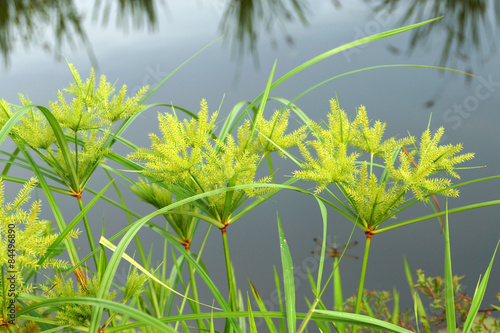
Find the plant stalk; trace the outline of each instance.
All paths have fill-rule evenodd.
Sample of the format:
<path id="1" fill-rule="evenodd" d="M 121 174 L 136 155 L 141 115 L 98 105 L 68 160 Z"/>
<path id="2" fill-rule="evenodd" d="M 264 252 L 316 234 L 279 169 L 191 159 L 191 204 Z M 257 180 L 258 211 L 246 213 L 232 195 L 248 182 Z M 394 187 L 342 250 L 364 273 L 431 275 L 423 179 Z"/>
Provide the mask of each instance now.
<path id="1" fill-rule="evenodd" d="M 307 324 L 311 318 L 312 315 L 316 307 L 319 302 L 319 298 L 316 297 L 313 303 L 301 324 L 301 325 L 298 330 L 297 333 L 302 333 L 307 326 Z"/>
<path id="2" fill-rule="evenodd" d="M 92 237 L 92 233 L 90 227 L 87 217 L 84 214 L 83 219 L 85 228 L 90 247 L 92 253 L 95 249 L 95 245 Z M 77 200 L 81 211 L 85 208 L 84 207 L 82 200 L 80 196 L 77 196 Z M 99 266 L 98 265 L 99 261 L 96 253 L 93 256 L 95 264 L 96 270 L 97 270 Z"/>
<path id="3" fill-rule="evenodd" d="M 200 308 L 200 304 L 198 302 L 199 301 L 199 297 L 195 280 L 195 270 L 191 263 L 191 262 L 188 261 L 188 266 L 190 277 L 190 282 L 192 286 L 192 293 L 193 297 L 192 297 L 196 302 L 194 302 L 195 313 L 202 313 Z M 207 329 L 202 319 L 197 319 L 197 322 L 199 331 L 203 331 Z M 191 255 L 191 251 L 188 250 L 188 251 Z"/>
<path id="4" fill-rule="evenodd" d="M 363 294 L 365 278 L 366 274 L 367 265 L 371 240 L 371 235 L 367 235 L 364 254 L 362 267 L 359 284 L 358 288 L 358 292 L 356 300 L 355 310 L 355 314 L 359 314 L 361 306 Z M 357 326 L 354 325 L 353 328 L 352 332 L 355 333 L 357 332 Z"/>
<path id="5" fill-rule="evenodd" d="M 236 294 L 236 290 L 233 279 L 234 275 L 232 271 L 232 266 L 229 253 L 229 249 L 227 239 L 226 227 L 221 229 L 223 242 L 224 252 L 226 267 L 227 278 L 229 294 L 229 298 L 228 302 L 230 302 L 231 307 L 232 311 L 237 311 L 236 302 L 237 301 Z"/>

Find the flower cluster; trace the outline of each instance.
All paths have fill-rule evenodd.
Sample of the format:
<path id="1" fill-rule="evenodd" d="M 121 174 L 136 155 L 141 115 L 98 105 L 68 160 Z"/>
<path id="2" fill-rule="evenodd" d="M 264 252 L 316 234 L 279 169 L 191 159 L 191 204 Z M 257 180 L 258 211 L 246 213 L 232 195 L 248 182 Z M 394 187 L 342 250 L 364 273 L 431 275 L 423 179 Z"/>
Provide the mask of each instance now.
<path id="1" fill-rule="evenodd" d="M 150 149 L 140 148 L 128 157 L 132 159 L 146 161 L 144 174 L 173 186 L 175 184 L 186 187 L 191 194 L 197 194 L 232 186 L 256 183 L 265 183 L 270 181 L 270 176 L 255 181 L 257 167 L 264 154 L 274 151 L 279 147 L 286 148 L 296 145 L 305 137 L 305 128 L 300 129 L 291 134 L 285 135 L 288 122 L 289 112 L 277 113 L 268 121 L 259 116 L 256 122 L 256 127 L 252 128 L 252 124 L 247 120 L 237 129 L 237 141 L 230 133 L 223 142 L 214 135 L 217 113 L 209 116 L 206 100 L 201 101 L 201 110 L 196 119 L 180 121 L 175 114 L 159 114 L 160 129 L 163 135 L 162 140 L 154 134 L 150 134 L 152 145 Z M 266 190 L 251 188 L 246 188 L 235 190 L 230 194 L 222 193 L 207 198 L 207 203 L 216 210 L 214 216 L 224 216 L 223 212 L 228 206 L 227 198 L 231 198 L 229 204 L 229 211 L 233 211 L 248 197 L 259 195 Z"/>
<path id="2" fill-rule="evenodd" d="M 81 191 L 97 166 L 109 150 L 109 143 L 113 139 L 111 129 L 116 122 L 127 118 L 145 109 L 140 100 L 148 90 L 147 86 L 143 87 L 134 97 L 126 98 L 127 89 L 124 84 L 118 94 L 114 94 L 115 89 L 102 75 L 97 86 L 93 68 L 89 77 L 84 83 L 74 67 L 70 63 L 69 67 L 74 79 L 70 87 L 58 92 L 58 100 L 50 103 L 50 109 L 60 127 L 66 135 L 66 139 L 74 143 L 74 149 L 69 150 L 71 156 L 66 156 L 56 140 L 56 136 L 53 127 L 39 110 L 31 109 L 21 119 L 20 123 L 15 125 L 10 134 L 14 140 L 35 150 L 39 155 L 59 176 L 75 192 Z M 0 124 L 3 125 L 19 108 L 0 100 Z M 24 96 L 20 95 L 22 106 L 28 106 L 32 104 L 30 100 Z M 75 174 L 79 181 L 76 185 L 70 174 Z M 68 165 L 67 160 L 71 160 L 73 165 Z M 68 102 L 66 95 L 71 96 Z"/>
<path id="3" fill-rule="evenodd" d="M 441 127 L 433 137 L 428 129 L 422 134 L 419 145 L 411 135 L 401 139 L 390 138 L 382 141 L 386 124 L 378 121 L 371 127 L 364 106 L 359 107 L 355 120 L 351 122 L 344 111 L 339 108 L 335 100 L 331 100 L 331 112 L 328 116 L 328 128 L 311 121 L 308 125 L 316 139 L 299 146 L 305 160 L 300 171 L 295 171 L 294 175 L 299 178 L 317 182 L 316 192 L 322 191 L 330 184 L 337 184 L 345 194 L 349 204 L 355 212 L 356 222 L 365 229 L 375 229 L 380 223 L 394 216 L 394 210 L 407 200 L 404 196 L 410 189 L 418 201 L 425 201 L 433 194 L 438 193 L 448 196 L 458 196 L 458 190 L 449 188 L 452 180 L 437 174 L 443 171 L 458 179 L 458 175 L 454 170 L 456 164 L 472 159 L 473 153 L 457 155 L 462 149 L 462 145 L 438 145 L 444 131 Z M 401 150 L 406 145 L 417 147 L 409 152 Z M 369 154 L 369 160 L 360 159 L 364 152 Z M 316 157 L 310 151 L 315 149 Z M 380 170 L 378 174 L 374 168 Z"/>
<path id="4" fill-rule="evenodd" d="M 39 220 L 40 209 L 41 205 L 40 201 L 33 202 L 29 212 L 21 208 L 30 198 L 30 194 L 36 184 L 36 180 L 32 178 L 27 182 L 14 200 L 9 203 L 4 203 L 4 189 L 3 182 L 0 178 L 0 267 L 7 278 L 7 272 L 16 272 L 15 279 L 16 293 L 32 291 L 32 286 L 24 283 L 24 279 L 30 272 L 45 268 L 63 269 L 67 267 L 67 262 L 55 258 L 53 254 L 48 256 L 40 265 L 40 259 L 45 256 L 50 247 L 59 235 L 51 231 L 49 221 Z M 12 283 L 0 278 L 0 302 L 2 306 L 0 314 L 3 315 L 6 310 L 4 307 L 13 297 L 4 283 Z M 72 229 L 66 237 L 71 238 L 77 238 L 80 232 Z"/>

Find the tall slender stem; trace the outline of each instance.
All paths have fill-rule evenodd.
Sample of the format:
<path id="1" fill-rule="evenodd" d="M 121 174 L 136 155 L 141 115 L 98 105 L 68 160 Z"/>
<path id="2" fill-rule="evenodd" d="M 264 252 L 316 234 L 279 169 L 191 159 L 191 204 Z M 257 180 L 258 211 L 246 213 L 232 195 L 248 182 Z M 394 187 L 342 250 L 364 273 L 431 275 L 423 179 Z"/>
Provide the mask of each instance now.
<path id="1" fill-rule="evenodd" d="M 85 228 L 90 247 L 91 251 L 95 251 L 95 245 L 93 239 L 92 234 L 88 220 L 86 216 L 84 214 L 83 219 Z M 82 211 L 84 207 L 82 200 L 80 196 L 77 196 L 77 198 L 80 210 Z M 95 264 L 96 270 L 98 269 L 98 259 L 97 254 L 94 254 L 93 256 Z"/>
<path id="2" fill-rule="evenodd" d="M 190 282 L 192 286 L 192 298 L 197 302 L 194 302 L 194 309 L 196 314 L 200 314 L 201 312 L 200 306 L 198 302 L 199 301 L 199 297 L 195 280 L 195 270 L 191 263 L 191 262 L 188 261 L 188 266 L 190 277 Z M 199 331 L 202 331 L 206 329 L 206 327 L 202 319 L 197 319 L 197 322 Z M 189 250 L 187 252 L 191 253 Z"/>
<path id="3" fill-rule="evenodd" d="M 302 333 L 307 326 L 307 324 L 309 321 L 314 311 L 314 310 L 319 302 L 319 298 L 316 297 L 313 303 L 301 324 L 297 332 L 298 333 Z"/>
<path id="4" fill-rule="evenodd" d="M 334 271 L 334 281 L 333 285 L 334 297 L 334 306 L 333 311 L 344 311 L 343 304 L 343 297 L 341 280 L 339 264 L 339 257 L 334 257 L 333 269 Z M 346 332 L 346 325 L 343 323 L 336 323 L 335 327 L 338 328 L 338 332 Z M 336 243 L 335 246 L 336 248 Z"/>
<path id="5" fill-rule="evenodd" d="M 236 311 L 236 303 L 237 299 L 236 294 L 236 290 L 233 279 L 232 266 L 229 253 L 229 249 L 227 239 L 226 227 L 221 229 L 223 242 L 224 252 L 226 267 L 227 278 L 229 294 L 229 300 L 231 307 L 232 311 Z"/>
<path id="6" fill-rule="evenodd" d="M 360 312 L 361 304 L 363 295 L 364 285 L 366 273 L 368 259 L 370 246 L 371 242 L 371 235 L 367 235 L 364 254 L 362 267 L 359 284 L 358 288 L 358 292 L 356 300 L 355 310 L 355 314 L 359 314 Z M 353 328 L 352 332 L 355 333 L 357 332 L 357 326 L 353 326 Z"/>

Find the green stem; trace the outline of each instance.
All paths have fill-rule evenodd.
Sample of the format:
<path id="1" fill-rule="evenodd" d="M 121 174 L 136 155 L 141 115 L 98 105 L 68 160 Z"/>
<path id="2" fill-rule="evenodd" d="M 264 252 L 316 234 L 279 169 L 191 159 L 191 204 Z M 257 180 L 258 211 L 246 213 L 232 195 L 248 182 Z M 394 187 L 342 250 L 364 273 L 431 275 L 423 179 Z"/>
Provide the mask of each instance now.
<path id="1" fill-rule="evenodd" d="M 138 251 L 143 264 L 146 268 L 147 264 L 147 260 L 144 253 L 143 247 L 138 235 L 137 234 L 134 238 L 136 242 Z M 114 182 L 113 181 L 113 185 L 118 196 L 123 207 L 127 207 L 126 203 L 116 183 Z M 133 224 L 133 219 L 132 221 L 131 214 L 127 211 L 125 211 L 129 224 L 129 225 Z M 109 170 L 104 169 L 111 181 L 113 179 L 112 178 L 108 171 Z"/>
<path id="2" fill-rule="evenodd" d="M 222 235 L 224 252 L 226 267 L 227 278 L 229 294 L 229 300 L 231 307 L 232 311 L 237 311 L 236 304 L 237 299 L 236 296 L 236 290 L 233 279 L 232 266 L 229 253 L 229 249 L 227 239 L 226 227 L 221 229 Z"/>
<path id="3" fill-rule="evenodd" d="M 319 298 L 315 298 L 314 302 L 313 303 L 301 324 L 301 325 L 298 330 L 297 333 L 302 333 L 307 326 L 307 324 L 311 318 L 312 315 L 316 307 L 319 302 Z"/>
<path id="4" fill-rule="evenodd" d="M 343 304 L 344 303 L 343 298 L 341 279 L 340 273 L 339 262 L 339 258 L 335 256 L 333 266 L 334 274 L 334 282 L 333 286 L 334 298 L 334 304 L 333 311 L 344 311 Z M 340 322 L 335 324 L 339 332 L 347 332 L 346 329 L 345 324 Z"/>
<path id="5" fill-rule="evenodd" d="M 339 262 L 338 257 L 335 257 L 334 260 L 333 266 L 334 274 L 334 311 L 343 311 L 342 307 L 343 305 L 343 296 L 341 287 L 339 288 L 335 288 L 337 286 L 341 286 L 341 279 L 339 267 Z"/>
<path id="6" fill-rule="evenodd" d="M 17 146 L 13 153 L 9 159 L 9 162 L 14 162 L 17 157 L 18 153 L 19 155 L 20 150 Z M 4 169 L 1 174 L 3 175 L 7 175 L 7 174 L 10 169 L 12 165 L 12 163 L 7 163 L 4 168 Z"/>
<path id="7" fill-rule="evenodd" d="M 368 235 L 366 239 L 365 248 L 362 267 L 358 289 L 358 292 L 356 300 L 355 310 L 355 314 L 359 314 L 362 301 L 366 271 L 371 241 L 371 235 Z M 357 332 L 357 326 L 353 326 L 353 328 L 352 332 L 355 333 Z"/>
<path id="8" fill-rule="evenodd" d="M 194 309 L 196 314 L 201 313 L 200 305 L 198 302 L 199 301 L 199 297 L 195 280 L 195 270 L 191 263 L 191 262 L 188 261 L 188 266 L 190 277 L 190 282 L 192 286 L 192 297 L 196 302 L 194 302 Z M 199 331 L 203 331 L 207 329 L 202 319 L 197 319 L 198 329 Z M 187 252 L 191 253 L 189 250 Z"/>
<path id="9" fill-rule="evenodd" d="M 374 157 L 373 153 L 371 153 L 370 158 L 370 176 L 372 176 L 373 172 L 373 155 Z"/>
<path id="10" fill-rule="evenodd" d="M 85 228 L 90 247 L 92 253 L 95 249 L 95 245 L 93 239 L 92 234 L 88 220 L 86 216 L 84 214 L 83 219 Z M 80 196 L 77 196 L 77 198 L 80 210 L 82 211 L 84 207 L 82 200 Z M 98 264 L 99 262 L 97 255 L 97 253 L 93 254 L 96 270 L 97 270 L 99 266 Z"/>

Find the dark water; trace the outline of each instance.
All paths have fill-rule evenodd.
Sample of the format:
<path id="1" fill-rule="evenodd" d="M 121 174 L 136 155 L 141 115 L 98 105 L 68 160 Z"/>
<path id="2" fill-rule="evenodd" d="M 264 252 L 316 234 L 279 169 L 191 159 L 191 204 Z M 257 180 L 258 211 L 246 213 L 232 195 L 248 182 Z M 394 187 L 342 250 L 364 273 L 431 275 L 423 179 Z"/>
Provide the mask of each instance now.
<path id="1" fill-rule="evenodd" d="M 148 102 L 172 103 L 197 112 L 201 98 L 207 99 L 210 110 L 216 110 L 224 98 L 220 115 L 225 116 L 238 101 L 254 99 L 264 88 L 273 63 L 278 59 L 275 79 L 318 54 L 364 36 L 443 15 L 443 19 L 431 26 L 371 43 L 322 61 L 294 77 L 274 91 L 272 95 L 290 99 L 319 82 L 347 71 L 378 65 L 401 64 L 440 65 L 473 72 L 477 78 L 429 69 L 409 68 L 376 69 L 337 79 L 302 97 L 297 103 L 313 120 L 325 119 L 330 98 L 337 96 L 343 108 L 352 116 L 359 105 L 365 105 L 370 118 L 387 122 L 387 135 L 419 135 L 427 126 L 432 114 L 431 129 L 445 127 L 446 143 L 464 143 L 464 152 L 475 152 L 477 157 L 466 165 L 488 167 L 460 172 L 463 181 L 499 174 L 500 76 L 500 58 L 497 52 L 499 9 L 498 1 L 482 1 L 468 8 L 462 2 L 442 1 L 435 7 L 429 2 L 380 1 L 312 1 L 295 9 L 292 2 L 253 2 L 253 12 L 246 7 L 235 6 L 228 10 L 224 1 L 142 1 L 139 7 L 126 6 L 121 9 L 109 2 L 62 5 L 55 1 L 36 20 L 42 23 L 30 33 L 27 26 L 20 28 L 5 21 L 0 45 L 6 60 L 0 79 L 1 98 L 17 103 L 17 94 L 26 91 L 33 102 L 44 105 L 55 99 L 57 90 L 67 86 L 72 79 L 64 61 L 55 60 L 55 56 L 65 57 L 85 77 L 92 65 L 98 65 L 98 73 L 107 75 L 109 81 L 128 85 L 133 92 L 144 84 L 155 85 L 197 51 L 226 32 L 227 36 L 208 48 L 171 77 Z M 262 205 L 228 229 L 231 254 L 240 288 L 249 291 L 245 276 L 250 278 L 273 311 L 279 309 L 272 299 L 273 284 L 272 265 L 280 266 L 276 216 L 279 212 L 296 267 L 297 304 L 300 311 L 307 309 L 303 297 L 313 298 L 303 273 L 306 268 L 316 269 L 316 259 L 310 253 L 316 247 L 312 239 L 322 235 L 321 216 L 315 200 L 296 193 L 284 192 L 274 197 L 275 201 Z M 437 220 L 421 222 L 373 237 L 365 288 L 388 291 L 395 285 L 401 293 L 401 305 L 408 308 L 412 304 L 403 269 L 403 256 L 407 257 L 412 269 L 421 268 L 431 275 L 444 275 L 444 242 Z M 499 207 L 494 206 L 450 216 L 453 268 L 455 274 L 467 276 L 462 280 L 466 292 L 473 293 L 479 275 L 484 273 L 500 235 Z M 448 201 L 450 208 L 499 198 L 499 180 L 462 187 L 460 198 Z M 223 290 L 226 281 L 222 245 L 217 231 L 212 231 L 203 256 L 211 275 Z M 149 145 L 148 132 L 157 131 L 157 110 L 146 111 L 126 133 L 126 137 L 141 146 Z M 98 233 L 104 215 L 108 238 L 128 222 L 104 203 L 92 212 L 93 226 Z M 356 291 L 362 260 L 345 260 L 340 267 L 346 294 Z M 345 242 L 353 226 L 330 210 L 328 233 L 340 243 Z M 500 291 L 500 261 L 495 260 L 483 308 L 494 301 L 494 295 Z M 431 207 L 421 206 L 398 216 L 401 220 L 432 213 Z M 62 34 L 55 20 L 57 11 L 70 19 Z M 130 197 L 131 207 L 142 214 L 151 211 Z M 75 202 L 64 206 L 66 216 L 70 220 L 77 208 Z M 280 166 L 282 172 L 289 174 L 295 169 L 289 161 Z M 232 23 L 254 22 L 253 31 L 244 25 L 237 29 Z M 151 237 L 156 252 L 161 253 L 160 239 Z M 353 238 L 363 244 L 364 234 L 356 229 Z M 363 246 L 358 245 L 349 252 L 362 257 Z M 100 191 L 104 176 L 90 185 Z M 124 267 L 115 280 L 122 282 L 128 269 Z M 2 150 L 12 151 L 12 144 L 5 142 Z M 240 11 L 254 13 L 253 17 L 239 16 Z M 330 292 L 323 299 L 331 305 Z M 204 295 L 206 303 L 211 301 L 210 295 Z M 79 246 L 87 247 L 83 237 Z M 202 240 L 203 226 L 197 239 Z M 70 47 L 69 36 L 76 47 Z M 59 49 L 57 30 L 61 36 Z"/>

